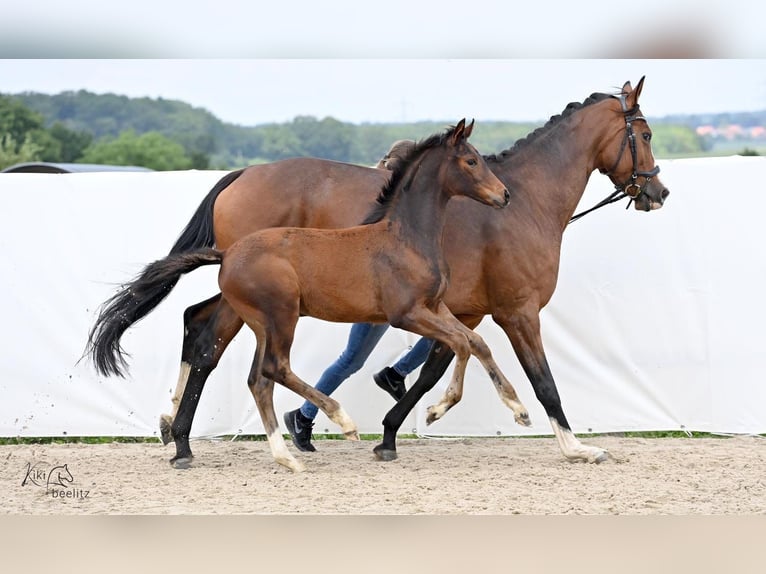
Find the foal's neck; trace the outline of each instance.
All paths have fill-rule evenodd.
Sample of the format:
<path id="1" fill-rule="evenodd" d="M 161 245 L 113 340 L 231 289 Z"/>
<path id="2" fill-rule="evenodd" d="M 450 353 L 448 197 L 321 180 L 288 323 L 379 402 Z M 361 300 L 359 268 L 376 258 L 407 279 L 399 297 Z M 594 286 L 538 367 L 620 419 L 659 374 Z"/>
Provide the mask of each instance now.
<path id="1" fill-rule="evenodd" d="M 405 240 L 408 245 L 418 248 L 430 250 L 436 248 L 440 250 L 443 231 L 446 218 L 446 210 L 447 204 L 451 197 L 441 185 L 438 174 L 430 176 L 421 169 L 421 173 L 416 173 L 407 183 L 403 183 L 405 189 L 398 190 L 396 201 L 392 206 L 387 219 L 391 221 L 398 228 L 396 232 Z"/>

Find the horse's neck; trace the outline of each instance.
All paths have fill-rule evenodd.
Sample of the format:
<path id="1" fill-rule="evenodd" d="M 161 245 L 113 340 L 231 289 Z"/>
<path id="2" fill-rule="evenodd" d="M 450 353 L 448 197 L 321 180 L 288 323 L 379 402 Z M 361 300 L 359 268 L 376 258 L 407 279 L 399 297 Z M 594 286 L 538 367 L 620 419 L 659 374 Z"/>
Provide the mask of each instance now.
<path id="1" fill-rule="evenodd" d="M 509 154 L 495 171 L 504 179 L 513 181 L 509 187 L 522 196 L 521 201 L 513 202 L 509 208 L 514 211 L 514 204 L 518 203 L 520 209 L 527 210 L 523 217 L 533 217 L 540 223 L 544 222 L 552 228 L 563 232 L 583 195 L 588 181 L 595 168 L 600 143 L 606 135 L 597 130 L 591 129 L 581 119 L 572 117 L 553 128 L 542 137 L 528 143 L 522 148 Z M 587 112 L 580 110 L 578 114 Z"/>

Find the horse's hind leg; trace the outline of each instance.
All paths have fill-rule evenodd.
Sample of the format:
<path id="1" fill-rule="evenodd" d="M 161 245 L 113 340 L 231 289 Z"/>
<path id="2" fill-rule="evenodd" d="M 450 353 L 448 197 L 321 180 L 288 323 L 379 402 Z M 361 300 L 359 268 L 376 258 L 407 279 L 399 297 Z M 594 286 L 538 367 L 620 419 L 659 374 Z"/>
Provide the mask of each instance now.
<path id="1" fill-rule="evenodd" d="M 162 415 L 160 424 L 165 444 L 171 439 L 175 441 L 176 455 L 171 459 L 171 463 L 178 468 L 186 468 L 193 457 L 189 443 L 189 438 L 194 416 L 205 384 L 210 374 L 216 367 L 224 351 L 243 324 L 225 300 L 219 295 L 186 310 L 185 316 L 185 333 L 180 376 L 174 399 L 174 411 L 172 416 Z"/>
<path id="2" fill-rule="evenodd" d="M 493 315 L 494 320 L 505 331 L 524 370 L 532 385 L 538 399 L 546 411 L 561 450 L 566 458 L 572 460 L 581 460 L 598 463 L 607 459 L 609 455 L 606 450 L 582 444 L 573 433 L 564 414 L 557 388 L 545 355 L 540 332 L 539 312 L 531 304 L 526 312 L 517 312 L 509 316 Z"/>

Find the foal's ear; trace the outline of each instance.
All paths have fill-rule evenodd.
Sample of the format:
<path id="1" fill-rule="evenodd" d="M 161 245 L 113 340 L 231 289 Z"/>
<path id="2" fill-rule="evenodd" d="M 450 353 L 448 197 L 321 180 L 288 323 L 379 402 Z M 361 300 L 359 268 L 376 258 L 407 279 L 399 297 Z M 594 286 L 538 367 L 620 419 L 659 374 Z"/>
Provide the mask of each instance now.
<path id="1" fill-rule="evenodd" d="M 465 134 L 465 118 L 463 118 L 456 125 L 451 137 L 451 144 L 454 146 L 458 145 L 459 142 L 467 137 Z"/>
<path id="2" fill-rule="evenodd" d="M 626 102 L 629 109 L 636 107 L 643 87 L 645 76 L 642 76 L 636 88 L 634 89 L 631 88 L 630 82 L 626 82 L 623 88 L 623 93 L 627 94 L 627 98 Z"/>
<path id="3" fill-rule="evenodd" d="M 463 138 L 467 139 L 469 138 L 472 132 L 474 125 L 475 121 L 473 118 L 471 122 L 466 128 L 464 134 Z"/>

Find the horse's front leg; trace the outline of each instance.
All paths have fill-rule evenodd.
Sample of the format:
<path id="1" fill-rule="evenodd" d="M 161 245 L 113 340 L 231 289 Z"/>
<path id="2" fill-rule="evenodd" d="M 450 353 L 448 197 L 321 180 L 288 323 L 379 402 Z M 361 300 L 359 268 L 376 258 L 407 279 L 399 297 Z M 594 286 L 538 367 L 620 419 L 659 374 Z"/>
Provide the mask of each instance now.
<path id="1" fill-rule="evenodd" d="M 524 370 L 531 383 L 537 397 L 544 408 L 548 416 L 561 451 L 567 459 L 599 463 L 609 458 L 608 452 L 600 448 L 582 444 L 573 433 L 564 414 L 557 388 L 545 355 L 540 332 L 539 310 L 529 305 L 529 309 L 516 312 L 507 316 L 498 314 L 493 315 L 493 319 L 505 331 Z"/>
<path id="2" fill-rule="evenodd" d="M 404 421 L 420 399 L 431 389 L 432 389 L 447 369 L 454 355 L 451 349 L 445 344 L 435 341 L 432 346 L 427 359 L 420 371 L 419 377 L 402 398 L 388 411 L 383 420 L 383 441 L 373 449 L 377 459 L 385 461 L 391 461 L 397 459 L 396 446 L 396 435 Z"/>

